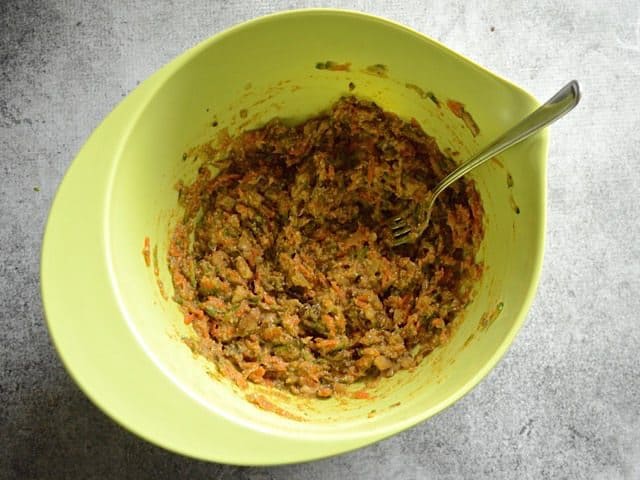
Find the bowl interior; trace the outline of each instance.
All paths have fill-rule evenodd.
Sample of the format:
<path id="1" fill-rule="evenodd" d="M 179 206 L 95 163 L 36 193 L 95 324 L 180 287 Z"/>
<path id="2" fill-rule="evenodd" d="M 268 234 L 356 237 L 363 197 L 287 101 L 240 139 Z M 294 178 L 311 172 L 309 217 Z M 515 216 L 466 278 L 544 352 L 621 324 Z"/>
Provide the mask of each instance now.
<path id="1" fill-rule="evenodd" d="M 107 245 L 112 277 L 122 312 L 142 347 L 174 385 L 214 412 L 257 429 L 308 436 L 355 435 L 400 425 L 408 426 L 435 413 L 454 402 L 487 372 L 507 347 L 523 319 L 536 287 L 543 247 L 546 137 L 531 139 L 473 172 L 486 211 L 486 233 L 480 255 L 486 267 L 474 301 L 467 309 L 450 342 L 425 359 L 415 371 L 399 373 L 368 388 L 371 399 L 338 398 L 327 400 L 303 399 L 251 387 L 297 419 L 266 412 L 243 399 L 245 394 L 219 375 L 213 365 L 191 353 L 181 338 L 195 334 L 183 322 L 175 303 L 163 297 L 152 269 L 145 266 L 141 250 L 146 236 L 157 249 L 159 279 L 169 297 L 173 292 L 165 261 L 170 228 L 181 215 L 177 206 L 176 180 L 192 180 L 200 162 L 182 159 L 185 150 L 216 137 L 224 127 L 231 134 L 260 125 L 275 116 L 298 121 L 320 112 L 341 96 L 350 93 L 369 99 L 407 119 L 416 118 L 441 147 L 460 153 L 456 158 L 464 159 L 533 109 L 537 103 L 529 95 L 434 42 L 401 27 L 377 19 L 354 14 L 318 11 L 266 18 L 226 32 L 173 63 L 174 71 L 140 112 L 116 156 L 106 217 Z M 463 103 L 481 129 L 475 138 L 465 124 L 445 106 L 449 98 Z M 317 62 L 351 63 L 348 72 L 316 69 Z M 386 68 L 373 73 L 366 67 L 379 64 Z M 425 94 L 432 91 L 441 105 Z"/>

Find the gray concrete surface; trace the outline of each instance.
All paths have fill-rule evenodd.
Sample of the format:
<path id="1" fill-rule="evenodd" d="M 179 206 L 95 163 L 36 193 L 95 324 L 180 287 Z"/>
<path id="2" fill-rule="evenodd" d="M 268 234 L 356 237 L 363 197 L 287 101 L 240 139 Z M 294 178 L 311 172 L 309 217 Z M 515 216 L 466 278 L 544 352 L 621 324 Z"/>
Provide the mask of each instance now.
<path id="1" fill-rule="evenodd" d="M 640 5 L 637 0 L 577 1 L 560 0 L 475 2 L 455 1 L 320 2 L 308 1 L 142 1 L 136 2 L 1 0 L 0 13 L 0 478 L 128 479 L 223 478 L 227 479 L 422 478 L 529 478 L 640 479 L 640 208 Z M 313 463 L 273 468 L 238 468 L 195 461 L 169 453 L 129 434 L 100 413 L 69 379 L 50 343 L 40 305 L 38 258 L 43 228 L 53 194 L 72 158 L 97 124 L 138 82 L 191 45 L 235 23 L 276 10 L 316 5 L 348 7 L 386 16 L 432 36 L 545 98 L 570 77 L 580 79 L 585 94 L 580 108 L 552 128 L 548 178 L 549 195 L 547 249 L 539 293 L 525 325 L 503 362 L 469 395 L 437 417 L 395 437 L 356 452 Z"/>

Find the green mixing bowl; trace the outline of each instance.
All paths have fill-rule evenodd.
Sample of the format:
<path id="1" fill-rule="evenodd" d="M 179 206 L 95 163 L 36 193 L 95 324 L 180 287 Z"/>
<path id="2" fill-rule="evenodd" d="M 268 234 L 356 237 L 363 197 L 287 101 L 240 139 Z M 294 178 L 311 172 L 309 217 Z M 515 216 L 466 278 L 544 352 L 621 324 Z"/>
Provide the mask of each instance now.
<path id="1" fill-rule="evenodd" d="M 371 398 L 303 399 L 250 386 L 247 391 L 239 390 L 217 372 L 215 366 L 193 354 L 181 339 L 194 334 L 184 323 L 176 305 L 163 297 L 152 268 L 146 267 L 141 251 L 146 236 L 158 250 L 158 277 L 170 297 L 173 292 L 165 260 L 169 230 L 178 217 L 176 181 L 193 179 L 199 162 L 183 159 L 184 152 L 227 129 L 230 134 L 260 125 L 275 115 L 297 121 L 322 111 L 343 94 L 353 93 L 375 101 L 385 109 L 419 121 L 454 158 L 463 159 L 539 105 L 528 93 L 424 36 L 392 22 L 354 12 L 327 10 L 306 10 L 281 13 L 250 21 L 213 37 L 180 56 L 144 82 L 115 109 L 93 133 L 69 169 L 53 203 L 45 235 L 42 256 L 42 296 L 52 338 L 67 369 L 86 394 L 112 418 L 136 434 L 167 449 L 201 459 L 234 464 L 277 464 L 315 459 L 361 447 L 413 426 L 451 405 L 481 380 L 504 354 L 521 325 L 534 296 L 542 262 L 545 209 L 546 132 L 523 143 L 473 173 L 486 211 L 486 234 L 480 254 L 486 268 L 473 302 L 469 305 L 447 345 L 435 351 L 413 371 L 404 371 L 367 387 Z M 478 135 L 446 106 L 449 99 L 461 102 L 480 128 Z M 246 400 L 247 393 L 260 394 L 289 417 L 261 409 Z M 350 65 L 347 70 L 325 69 L 327 61 Z"/>

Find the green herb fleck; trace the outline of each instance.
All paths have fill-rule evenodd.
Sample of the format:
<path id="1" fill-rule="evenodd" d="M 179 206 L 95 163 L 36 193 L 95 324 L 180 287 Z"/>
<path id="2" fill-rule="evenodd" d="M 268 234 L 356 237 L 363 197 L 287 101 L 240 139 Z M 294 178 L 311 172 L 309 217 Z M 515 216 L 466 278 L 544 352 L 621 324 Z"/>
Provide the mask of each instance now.
<path id="1" fill-rule="evenodd" d="M 258 296 L 251 296 L 247 298 L 247 303 L 252 306 L 257 306 L 260 302 L 260 297 Z"/>
<path id="2" fill-rule="evenodd" d="M 424 326 L 430 326 L 430 322 L 438 316 L 437 312 L 431 312 L 431 313 L 427 315 L 423 315 L 420 317 L 420 321 L 422 322 Z"/>
<path id="3" fill-rule="evenodd" d="M 433 92 L 429 91 L 430 92 L 426 92 L 426 96 L 437 106 L 440 107 L 440 102 Z"/>
<path id="4" fill-rule="evenodd" d="M 406 83 L 405 86 L 408 89 L 415 91 L 420 97 L 421 98 L 427 98 L 427 93 L 421 88 L 417 85 L 409 83 Z"/>
<path id="5" fill-rule="evenodd" d="M 350 63 L 346 63 L 340 64 L 334 61 L 329 60 L 325 62 L 317 62 L 315 68 L 320 70 L 343 71 L 350 71 Z"/>
<path id="6" fill-rule="evenodd" d="M 388 69 L 386 65 L 382 64 L 376 64 L 366 67 L 365 72 L 371 74 L 381 77 L 387 77 L 388 71 Z"/>
<path id="7" fill-rule="evenodd" d="M 212 317 L 216 317 L 220 315 L 223 312 L 212 306 L 208 305 L 204 307 L 204 309 L 207 314 Z"/>

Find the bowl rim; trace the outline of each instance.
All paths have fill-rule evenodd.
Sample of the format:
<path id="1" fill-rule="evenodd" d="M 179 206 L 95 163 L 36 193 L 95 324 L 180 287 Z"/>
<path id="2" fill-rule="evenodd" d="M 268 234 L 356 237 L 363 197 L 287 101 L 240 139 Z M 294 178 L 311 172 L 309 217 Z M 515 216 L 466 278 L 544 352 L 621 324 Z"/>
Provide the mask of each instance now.
<path id="1" fill-rule="evenodd" d="M 172 451 L 196 458 L 224 463 L 247 464 L 243 454 L 231 459 L 228 455 L 218 455 L 215 449 L 199 450 L 178 441 L 173 441 L 149 428 L 148 421 L 142 421 L 122 403 L 105 397 L 104 390 L 88 379 L 85 365 L 79 366 L 83 353 L 69 333 L 73 327 L 61 320 L 66 315 L 73 314 L 72 303 L 75 292 L 89 292 L 93 286 L 81 281 L 88 275 L 95 275 L 106 289 L 104 296 L 112 300 L 111 310 L 126 318 L 126 309 L 119 302 L 119 295 L 112 290 L 115 283 L 110 258 L 102 258 L 98 265 L 82 265 L 87 271 L 73 282 L 74 289 L 59 288 L 69 280 L 67 267 L 74 264 L 60 252 L 63 240 L 84 253 L 104 257 L 109 243 L 103 223 L 108 216 L 108 199 L 117 163 L 110 160 L 121 150 L 138 118 L 156 94 L 175 72 L 212 44 L 227 36 L 262 23 L 290 16 L 313 15 L 354 16 L 411 34 L 452 56 L 465 62 L 482 73 L 498 80 L 506 87 L 526 97 L 534 105 L 538 105 L 537 100 L 523 89 L 424 34 L 396 22 L 377 16 L 351 10 L 324 8 L 313 8 L 281 11 L 246 21 L 219 32 L 176 57 L 145 80 L 114 109 L 93 132 L 70 165 L 58 188 L 51 206 L 43 238 L 41 254 L 41 296 L 48 328 L 54 345 L 66 369 L 79 387 L 95 405 L 122 426 L 150 442 Z M 316 459 L 356 449 L 400 432 L 448 408 L 474 388 L 496 365 L 506 352 L 521 327 L 534 299 L 541 272 L 544 249 L 544 234 L 546 222 L 546 187 L 542 181 L 540 199 L 542 203 L 539 238 L 535 240 L 540 248 L 534 261 L 533 275 L 524 300 L 511 328 L 485 364 L 455 393 L 433 407 L 388 426 L 340 439 L 332 438 L 333 446 L 328 447 L 327 437 L 306 439 L 317 449 L 285 450 L 284 458 L 255 457 L 248 463 L 254 465 L 282 464 Z M 88 189 L 75 180 L 86 170 L 95 167 L 95 146 L 109 136 L 116 138 L 111 152 L 100 152 L 105 175 L 100 177 L 101 187 Z M 86 223 L 83 227 L 93 227 L 92 231 L 75 230 L 73 236 L 64 233 L 71 227 L 65 208 L 77 202 L 80 197 L 86 204 L 85 208 L 100 207 L 102 215 L 95 215 L 96 221 Z M 129 334 L 137 338 L 129 347 L 141 358 L 146 359 L 145 370 L 158 369 L 156 373 L 172 383 L 193 401 L 198 401 L 186 393 L 161 367 L 151 353 L 145 350 L 128 321 L 124 318 Z M 262 431 L 254 426 L 238 425 L 234 419 L 226 418 L 221 426 L 234 427 L 244 435 L 264 435 L 272 443 L 274 434 L 293 447 L 302 443 L 300 438 L 280 432 Z M 540 136 L 545 160 L 548 153 L 548 135 L 546 131 Z M 541 162 L 541 177 L 546 177 L 545 162 Z M 213 412 L 209 406 L 201 405 L 210 416 Z M 81 211 L 74 216 L 82 219 Z"/>

